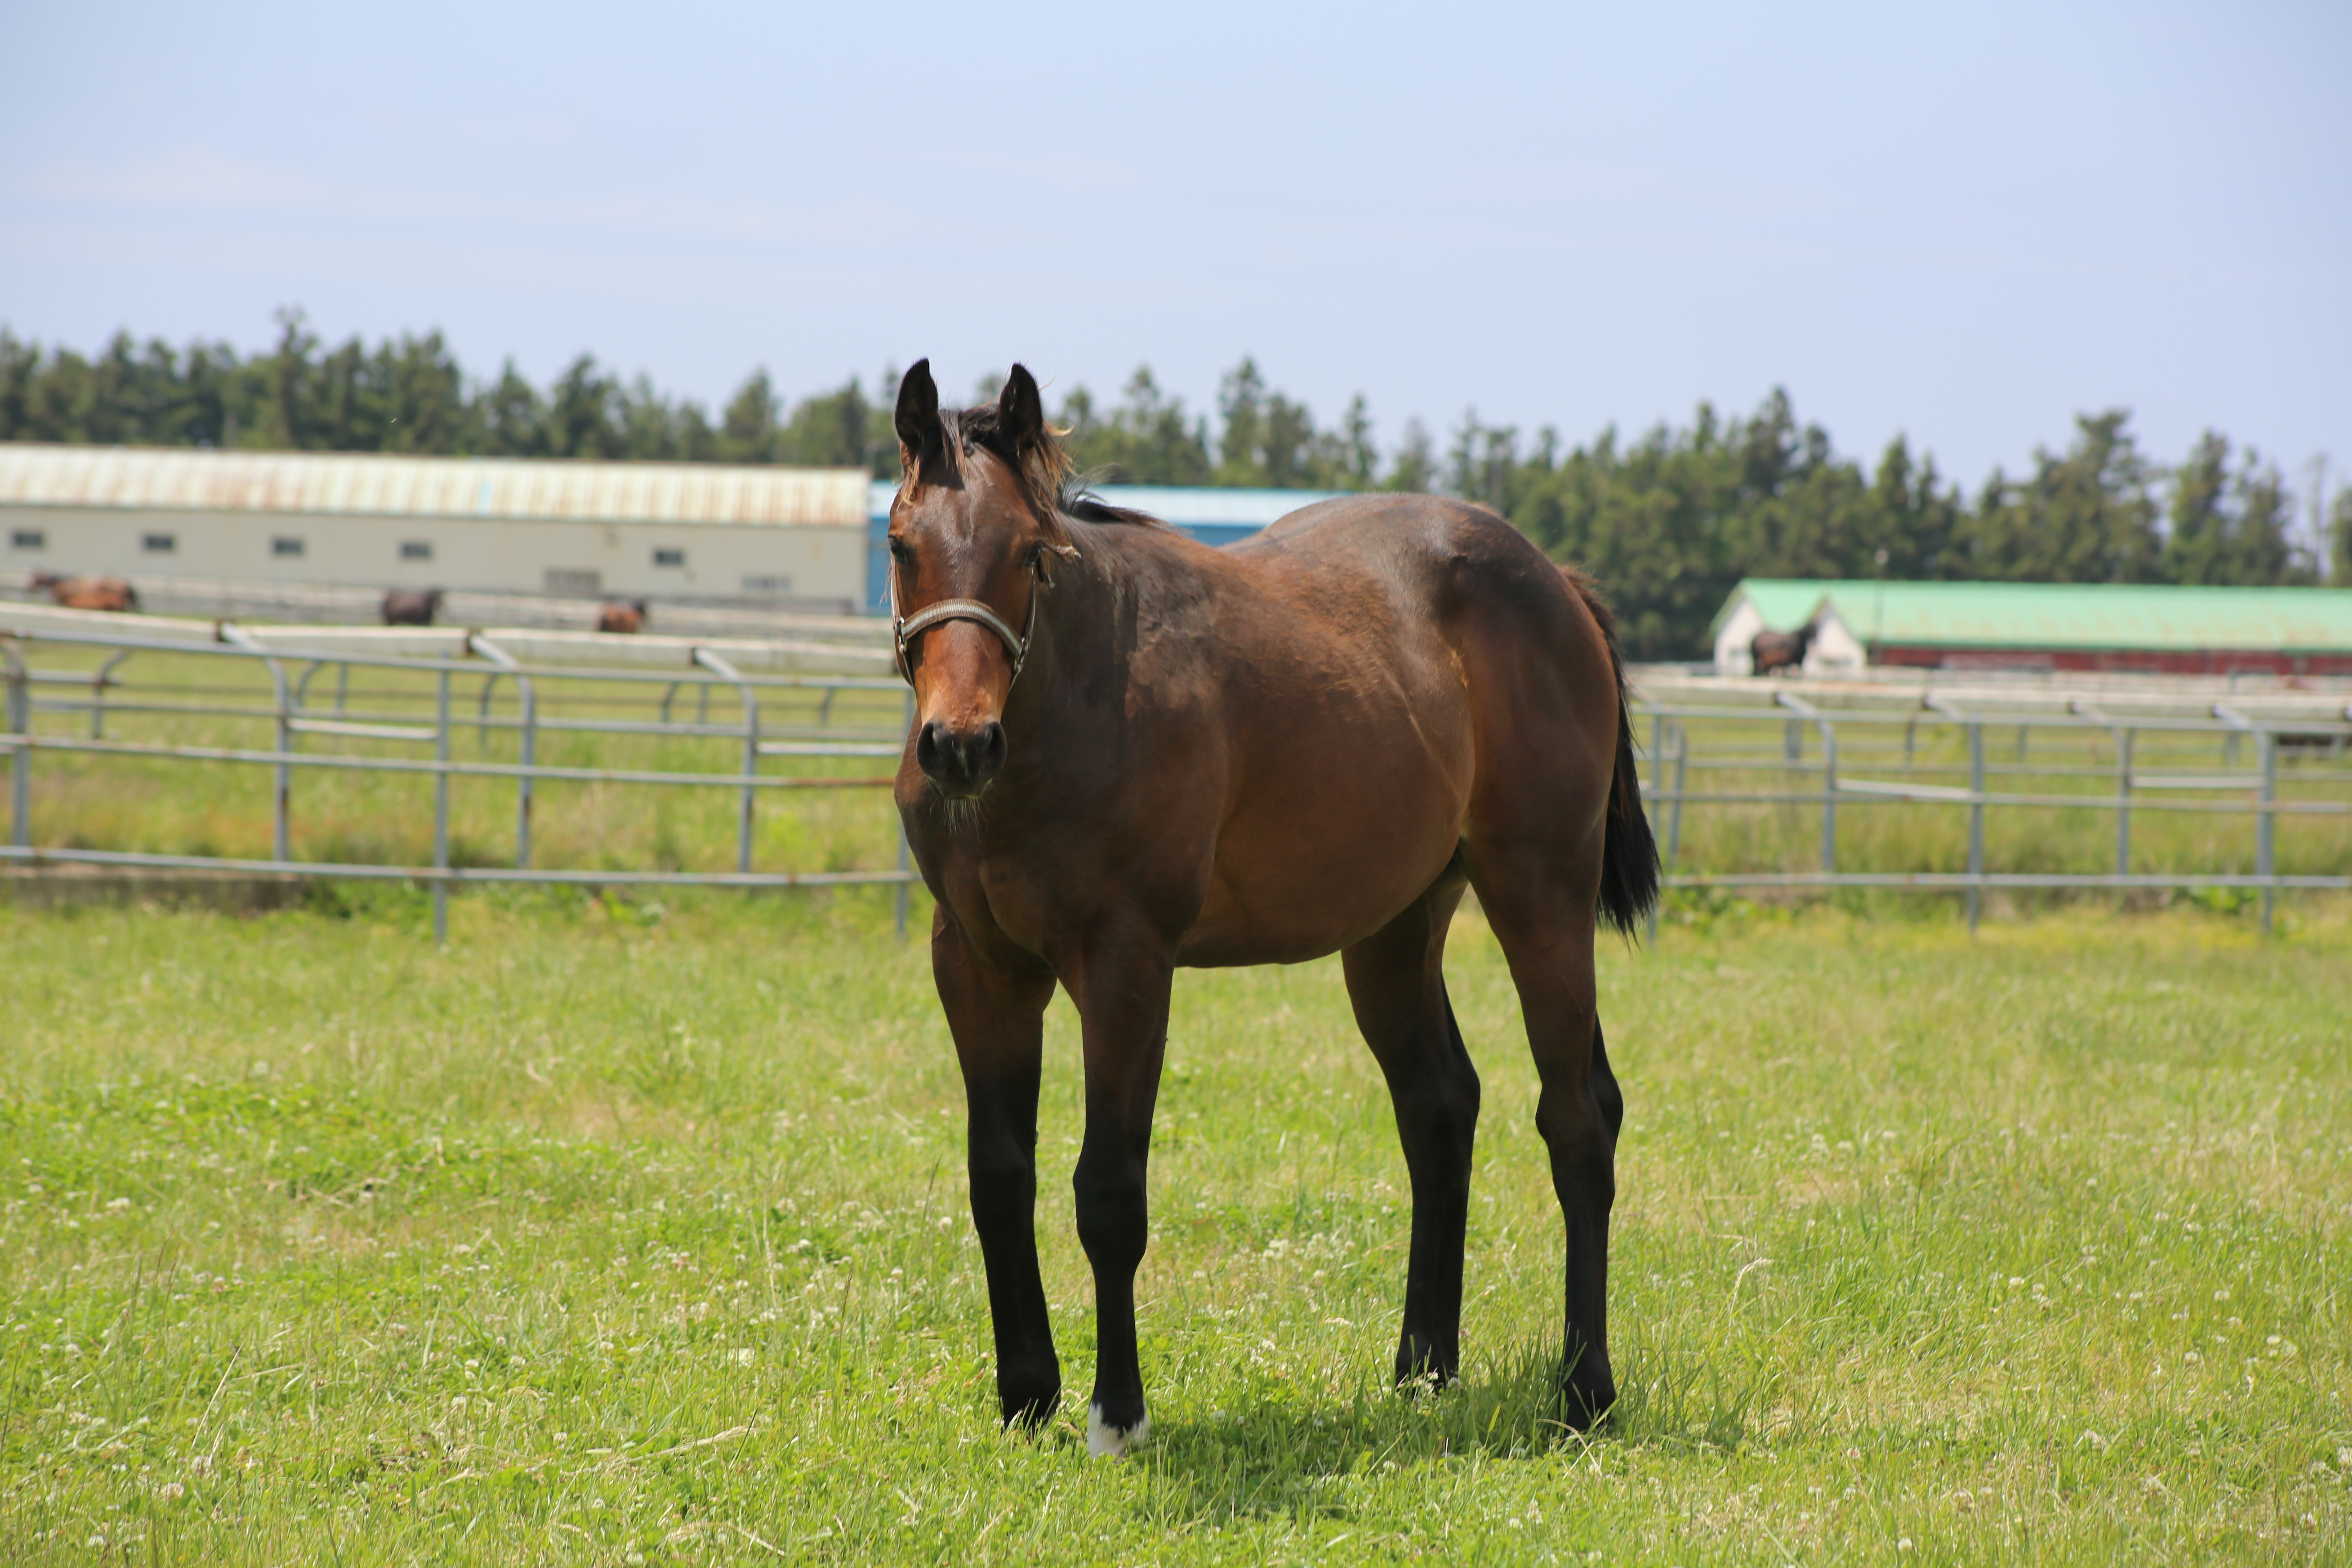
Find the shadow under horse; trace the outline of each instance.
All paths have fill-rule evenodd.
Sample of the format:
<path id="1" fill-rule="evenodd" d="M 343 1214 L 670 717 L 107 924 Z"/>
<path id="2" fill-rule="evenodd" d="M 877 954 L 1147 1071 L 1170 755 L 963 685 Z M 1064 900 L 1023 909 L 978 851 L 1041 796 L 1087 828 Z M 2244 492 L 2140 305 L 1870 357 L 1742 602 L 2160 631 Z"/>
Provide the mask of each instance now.
<path id="1" fill-rule="evenodd" d="M 1443 1383 L 1457 1375 L 1465 1226 L 1480 1084 L 1448 1002 L 1440 963 L 1450 921 L 1466 888 L 1475 889 L 1510 966 L 1541 1084 L 1537 1117 L 1565 1221 L 1563 1391 L 1568 1421 L 1588 1426 L 1616 1399 L 1606 1335 L 1607 1242 L 1622 1104 L 1597 1017 L 1592 942 L 1602 920 L 1629 933 L 1657 896 L 1657 856 L 1641 805 L 1621 666 L 1607 614 L 1593 592 L 1487 509 L 1422 495 L 1360 496 L 1304 507 L 1247 542 L 1219 551 L 1077 491 L 1031 374 L 1016 364 L 994 405 L 942 411 L 926 361 L 906 374 L 895 415 L 904 471 L 887 533 L 898 657 L 918 705 L 895 791 L 917 864 L 936 901 L 932 966 L 968 1090 L 971 1205 L 986 1266 L 1003 1417 L 1035 1424 L 1057 1408 L 1062 1386 L 1033 1230 L 1043 1016 L 1058 982 L 1081 1016 L 1086 1124 L 1075 1180 L 1076 1226 L 1095 1278 L 1098 1343 L 1088 1447 L 1122 1454 L 1149 1436 L 1132 1288 L 1148 1237 L 1146 1171 L 1175 968 L 1302 962 L 1339 952 L 1356 1019 L 1390 1086 L 1412 1185 L 1412 1234 L 1396 1379 Z"/>

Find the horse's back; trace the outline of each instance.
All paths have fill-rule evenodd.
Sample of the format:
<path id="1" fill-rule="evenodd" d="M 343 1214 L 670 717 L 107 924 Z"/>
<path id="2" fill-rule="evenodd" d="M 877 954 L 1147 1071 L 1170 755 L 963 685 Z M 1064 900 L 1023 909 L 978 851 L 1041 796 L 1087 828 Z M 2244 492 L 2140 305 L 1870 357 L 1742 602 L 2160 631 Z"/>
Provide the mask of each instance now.
<path id="1" fill-rule="evenodd" d="M 1464 615 L 1510 619 L 1518 634 L 1547 640 L 1591 619 L 1562 572 L 1511 524 L 1486 507 L 1423 494 L 1376 494 L 1337 498 L 1302 508 L 1224 552 L 1271 579 L 1289 579 L 1303 585 L 1379 584 L 1407 621 L 1401 630 L 1442 626 Z"/>
<path id="2" fill-rule="evenodd" d="M 1485 507 L 1424 494 L 1342 497 L 1302 509 L 1226 552 L 1291 602 L 1318 634 L 1343 637 L 1374 663 L 1432 658 L 1448 667 L 1462 695 L 1472 702 L 1512 697 L 1512 723 L 1522 730 L 1547 727 L 1547 716 L 1591 716 L 1613 733 L 1617 699 L 1615 668 L 1598 611 L 1572 578 L 1507 521 Z"/>

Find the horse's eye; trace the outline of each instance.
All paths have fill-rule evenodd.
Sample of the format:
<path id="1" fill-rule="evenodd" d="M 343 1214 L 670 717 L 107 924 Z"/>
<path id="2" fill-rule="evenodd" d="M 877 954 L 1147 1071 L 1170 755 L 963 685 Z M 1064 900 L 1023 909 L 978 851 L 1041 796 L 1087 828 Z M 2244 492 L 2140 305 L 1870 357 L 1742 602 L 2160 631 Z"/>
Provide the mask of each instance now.
<path id="1" fill-rule="evenodd" d="M 913 558 L 913 552 L 904 539 L 895 534 L 887 537 L 887 548 L 892 558 L 900 564 L 910 564 Z"/>

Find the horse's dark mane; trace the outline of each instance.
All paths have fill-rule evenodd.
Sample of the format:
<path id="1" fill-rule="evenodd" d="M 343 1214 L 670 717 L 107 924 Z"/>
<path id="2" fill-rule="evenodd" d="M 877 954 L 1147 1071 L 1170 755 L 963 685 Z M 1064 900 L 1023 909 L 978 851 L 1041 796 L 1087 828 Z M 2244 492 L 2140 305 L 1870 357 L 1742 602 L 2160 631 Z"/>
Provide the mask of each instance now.
<path id="1" fill-rule="evenodd" d="M 940 411 L 944 453 L 960 469 L 963 455 L 983 449 L 997 457 L 1013 475 L 1027 503 L 1055 544 L 1068 543 L 1061 525 L 1066 519 L 1093 523 L 1167 529 L 1168 523 L 1139 510 L 1110 505 L 1091 492 L 1090 476 L 1080 474 L 1052 426 L 1025 452 L 1018 451 L 1012 433 L 1005 429 L 998 405 Z"/>

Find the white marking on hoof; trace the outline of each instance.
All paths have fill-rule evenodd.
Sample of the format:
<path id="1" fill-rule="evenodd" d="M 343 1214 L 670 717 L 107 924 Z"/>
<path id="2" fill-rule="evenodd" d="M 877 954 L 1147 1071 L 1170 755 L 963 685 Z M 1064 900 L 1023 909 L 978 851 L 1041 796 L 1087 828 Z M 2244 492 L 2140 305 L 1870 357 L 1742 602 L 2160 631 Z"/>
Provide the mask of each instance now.
<path id="1" fill-rule="evenodd" d="M 1150 1426 L 1148 1415 L 1131 1428 L 1112 1427 L 1105 1424 L 1099 1405 L 1090 1405 L 1087 1433 L 1089 1457 L 1122 1458 L 1149 1445 Z"/>

